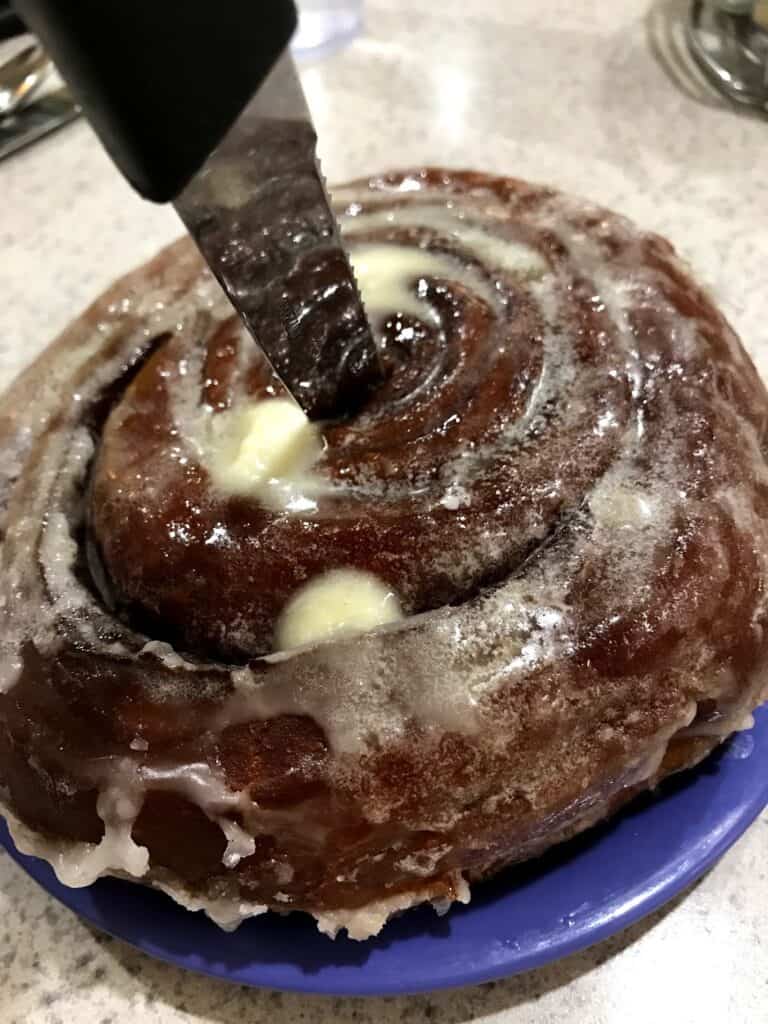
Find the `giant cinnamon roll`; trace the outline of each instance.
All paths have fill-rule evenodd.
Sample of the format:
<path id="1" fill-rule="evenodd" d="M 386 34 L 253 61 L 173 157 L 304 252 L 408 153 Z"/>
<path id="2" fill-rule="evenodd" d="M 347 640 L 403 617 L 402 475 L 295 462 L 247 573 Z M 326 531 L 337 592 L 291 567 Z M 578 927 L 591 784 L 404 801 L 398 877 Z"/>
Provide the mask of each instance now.
<path id="1" fill-rule="evenodd" d="M 0 776 L 5 808 L 20 847 L 50 860 L 63 882 L 82 886 L 104 873 L 139 878 L 228 927 L 267 908 L 310 911 L 324 931 L 366 938 L 393 912 L 428 899 L 441 907 L 469 897 L 467 883 L 537 853 L 597 821 L 669 773 L 693 765 L 748 719 L 766 693 L 768 544 L 767 396 L 734 332 L 663 240 L 594 205 L 512 179 L 433 170 L 389 175 L 336 192 L 348 243 L 379 344 L 379 381 L 355 412 L 312 427 L 300 421 L 186 238 L 103 295 L 13 386 L 0 404 L 4 530 L 1 594 Z M 299 315 L 319 320 L 340 315 L 333 269 L 313 268 Z"/>

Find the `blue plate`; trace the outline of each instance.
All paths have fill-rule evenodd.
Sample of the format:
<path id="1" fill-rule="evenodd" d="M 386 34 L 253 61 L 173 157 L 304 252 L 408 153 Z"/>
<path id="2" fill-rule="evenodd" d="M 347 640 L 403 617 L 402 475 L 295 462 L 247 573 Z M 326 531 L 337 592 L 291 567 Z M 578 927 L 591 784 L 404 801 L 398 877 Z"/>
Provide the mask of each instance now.
<path id="1" fill-rule="evenodd" d="M 103 879 L 87 889 L 68 889 L 57 882 L 47 863 L 18 854 L 0 820 L 0 840 L 14 859 L 46 890 L 92 924 L 165 961 L 241 984 L 323 994 L 397 994 L 476 983 L 534 968 L 595 943 L 653 911 L 702 874 L 727 850 L 768 802 L 768 706 L 757 712 L 755 729 L 739 735 L 697 769 L 668 781 L 652 796 L 641 798 L 622 814 L 530 864 L 511 869 L 495 880 L 475 887 L 471 904 L 440 918 L 428 907 L 413 911 L 390 923 L 378 938 L 361 944 L 340 937 L 334 942 L 319 934 L 309 918 L 298 914 L 283 918 L 271 914 L 249 921 L 234 933 L 224 934 L 203 916 L 182 910 L 162 894 L 123 881 Z"/>

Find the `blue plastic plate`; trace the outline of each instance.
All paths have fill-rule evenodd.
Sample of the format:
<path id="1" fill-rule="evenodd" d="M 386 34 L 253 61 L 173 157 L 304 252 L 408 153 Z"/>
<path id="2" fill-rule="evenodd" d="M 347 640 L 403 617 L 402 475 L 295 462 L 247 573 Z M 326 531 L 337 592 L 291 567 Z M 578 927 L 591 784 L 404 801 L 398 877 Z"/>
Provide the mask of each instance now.
<path id="1" fill-rule="evenodd" d="M 167 896 L 127 882 L 104 878 L 87 889 L 68 889 L 57 882 L 47 863 L 17 853 L 1 820 L 0 839 L 13 858 L 47 891 L 92 924 L 165 961 L 242 984 L 324 994 L 396 994 L 476 983 L 534 968 L 595 943 L 653 911 L 706 871 L 745 830 L 768 802 L 768 706 L 757 712 L 755 729 L 739 735 L 697 769 L 668 781 L 651 797 L 641 798 L 615 819 L 558 848 L 533 863 L 509 870 L 496 880 L 474 887 L 472 902 L 439 919 L 430 907 L 411 911 L 386 926 L 379 938 L 361 944 L 341 937 L 334 942 L 319 934 L 310 919 L 299 913 L 283 918 L 271 914 L 249 921 L 234 933 L 224 934 L 200 913 L 192 914 L 177 907 Z"/>

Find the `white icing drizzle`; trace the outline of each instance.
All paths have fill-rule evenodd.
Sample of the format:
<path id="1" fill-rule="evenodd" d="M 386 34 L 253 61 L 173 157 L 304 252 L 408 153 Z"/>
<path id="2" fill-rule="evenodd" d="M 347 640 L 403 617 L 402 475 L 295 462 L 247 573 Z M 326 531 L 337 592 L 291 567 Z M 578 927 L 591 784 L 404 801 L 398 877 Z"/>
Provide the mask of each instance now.
<path id="1" fill-rule="evenodd" d="M 375 319 L 394 314 L 408 314 L 436 326 L 440 326 L 440 317 L 427 298 L 425 283 L 431 279 L 441 279 L 460 284 L 470 292 L 483 298 L 493 306 L 499 300 L 485 279 L 476 269 L 464 267 L 456 258 L 444 254 L 392 243 L 351 243 L 350 257 L 367 314 Z"/>
<path id="2" fill-rule="evenodd" d="M 15 845 L 21 853 L 46 860 L 53 868 L 60 882 L 71 887 L 84 887 L 105 874 L 122 874 L 137 878 L 145 876 L 148 869 L 140 855 L 136 863 L 126 862 L 122 851 L 108 865 L 102 856 L 98 863 L 94 858 L 95 847 L 91 844 L 50 840 L 27 828 L 7 809 L 0 806 Z M 313 912 L 319 931 L 333 938 L 345 928 L 350 938 L 362 941 L 376 935 L 391 916 L 429 900 L 439 914 L 445 914 L 452 902 L 443 898 L 433 899 L 434 888 L 426 884 L 423 889 L 379 900 L 352 910 Z M 233 931 L 248 919 L 265 914 L 269 908 L 265 905 L 243 899 L 233 894 L 216 895 L 192 893 L 180 882 L 159 868 L 156 874 L 145 878 L 146 883 L 165 893 L 177 903 L 191 912 L 203 912 L 224 931 Z M 469 886 L 459 872 L 448 876 L 457 902 L 467 904 L 470 900 Z M 287 904 L 289 898 L 278 892 L 277 897 L 283 896 Z"/>
<path id="3" fill-rule="evenodd" d="M 168 668 L 174 670 L 197 670 L 198 666 L 196 666 L 181 655 L 168 643 L 164 641 L 157 641 L 153 640 L 145 643 L 138 653 L 140 655 L 152 655 L 162 664 Z"/>
<path id="4" fill-rule="evenodd" d="M 453 240 L 464 250 L 491 267 L 520 278 L 537 278 L 547 270 L 547 264 L 535 249 L 510 237 L 505 238 L 490 234 L 470 219 L 466 212 L 459 203 L 438 205 L 426 202 L 413 202 L 404 206 L 361 213 L 349 212 L 343 220 L 344 231 L 352 246 L 351 253 L 354 266 L 358 270 L 358 252 L 365 249 L 365 243 L 355 245 L 355 236 L 364 232 L 390 228 L 430 228 L 442 237 Z M 504 216 L 493 228 L 503 230 Z M 344 202 L 343 192 L 336 200 Z M 360 282 L 366 303 L 364 285 Z M 411 248 L 404 251 L 415 253 Z"/>
<path id="5" fill-rule="evenodd" d="M 74 886 L 86 885 L 102 874 L 124 873 L 137 877 L 145 875 L 149 867 L 140 851 L 136 862 L 128 855 L 133 843 L 124 833 L 117 838 L 118 846 L 113 848 L 112 842 L 97 856 L 93 855 L 99 848 L 89 844 L 49 840 L 23 826 L 8 809 L 0 807 L 7 819 L 13 839 L 20 852 L 43 858 L 51 863 L 62 883 Z M 332 938 L 345 928 L 350 938 L 362 941 L 378 933 L 390 917 L 425 901 L 431 901 L 439 915 L 446 913 L 452 901 L 435 895 L 428 879 L 449 847 L 437 846 L 420 855 L 403 858 L 399 865 L 402 870 L 424 879 L 424 888 L 374 901 L 354 910 L 312 912 L 320 931 Z M 148 883 L 166 893 L 186 909 L 205 912 L 222 930 L 231 931 L 249 918 L 263 913 L 269 908 L 231 894 L 208 895 L 192 894 L 180 883 L 161 870 L 146 877 Z M 671 737 L 681 730 L 683 734 L 699 735 L 697 727 L 689 727 L 697 708 L 692 702 L 649 743 L 645 754 L 617 780 L 617 788 L 637 785 L 656 776 Z M 188 781 L 181 774 L 156 772 L 145 776 L 145 781 L 172 782 L 177 791 L 200 806 L 200 801 L 242 806 L 242 794 L 222 793 L 221 784 L 206 767 L 196 770 Z M 470 901 L 470 889 L 460 872 L 453 872 L 448 878 L 456 901 L 466 904 Z M 589 797 L 578 812 L 584 826 L 600 819 L 604 812 L 600 803 Z M 725 737 L 732 731 L 735 716 L 720 720 L 702 735 Z M 115 805 L 126 796 L 114 791 L 102 804 L 112 818 L 117 809 Z M 138 777 L 123 761 L 121 770 L 125 778 L 132 782 Z M 282 865 L 282 880 L 288 882 L 293 874 L 290 866 Z M 119 813 L 129 818 L 134 807 L 126 805 Z"/>
<path id="6" fill-rule="evenodd" d="M 104 835 L 98 844 L 72 843 L 41 840 L 42 846 L 37 845 L 30 830 L 14 821 L 14 840 L 21 852 L 42 856 L 52 864 L 59 881 L 71 887 L 86 887 L 105 874 L 121 873 L 136 878 L 142 878 L 149 871 L 149 855 L 147 849 L 134 843 L 131 831 L 142 808 L 146 793 L 154 789 L 176 793 L 198 807 L 221 828 L 227 843 L 221 862 L 230 870 L 243 859 L 254 854 L 255 839 L 232 815 L 239 815 L 250 822 L 259 809 L 245 792 L 231 791 L 222 775 L 218 774 L 206 763 L 170 765 L 166 768 L 141 765 L 126 757 L 112 762 L 101 762 L 93 768 L 101 777 L 96 810 L 104 824 Z"/>
<path id="7" fill-rule="evenodd" d="M 223 775 L 215 772 L 207 763 L 201 762 L 196 764 L 172 765 L 164 768 L 143 766 L 139 769 L 139 775 L 146 788 L 176 793 L 198 807 L 220 827 L 227 841 L 221 862 L 231 870 L 242 860 L 252 855 L 256 849 L 253 835 L 232 816 L 242 816 L 246 825 L 251 821 L 258 809 L 246 792 L 230 790 Z"/>
<path id="8" fill-rule="evenodd" d="M 149 851 L 133 841 L 131 830 L 143 804 L 144 790 L 133 765 L 128 759 L 121 759 L 113 766 L 101 788 L 97 801 L 97 811 L 104 824 L 104 834 L 99 844 L 73 843 L 45 839 L 25 827 L 12 816 L 8 815 L 9 828 L 17 847 L 21 852 L 42 857 L 50 863 L 58 879 L 62 884 L 75 888 L 88 886 L 105 874 L 122 873 L 134 878 L 142 878 L 149 869 Z"/>
<path id="9" fill-rule="evenodd" d="M 191 893 L 177 882 L 166 879 L 160 880 L 151 879 L 149 884 L 162 891 L 182 907 L 192 912 L 202 911 L 219 927 L 226 932 L 235 931 L 245 920 L 265 914 L 269 908 L 265 905 L 245 900 L 232 896 L 203 896 Z"/>
<path id="10" fill-rule="evenodd" d="M 231 869 L 237 866 L 241 860 L 253 855 L 255 851 L 255 839 L 236 822 L 224 817 L 217 819 L 227 840 L 227 845 L 221 860 L 224 866 Z"/>
<path id="11" fill-rule="evenodd" d="M 443 844 L 419 854 L 411 854 L 404 857 L 395 864 L 397 868 L 413 875 L 426 878 L 433 875 L 440 861 L 451 849 L 450 844 Z"/>
<path id="12" fill-rule="evenodd" d="M 447 911 L 452 902 L 468 904 L 471 898 L 469 886 L 460 873 L 456 872 L 450 876 L 450 881 L 455 891 L 454 901 L 440 898 L 431 900 L 429 889 L 399 893 L 368 904 L 361 908 L 315 913 L 318 930 L 334 939 L 342 929 L 346 930 L 349 938 L 356 940 L 364 940 L 378 934 L 384 925 L 392 916 L 428 900 L 432 901 L 437 912 L 441 915 Z"/>

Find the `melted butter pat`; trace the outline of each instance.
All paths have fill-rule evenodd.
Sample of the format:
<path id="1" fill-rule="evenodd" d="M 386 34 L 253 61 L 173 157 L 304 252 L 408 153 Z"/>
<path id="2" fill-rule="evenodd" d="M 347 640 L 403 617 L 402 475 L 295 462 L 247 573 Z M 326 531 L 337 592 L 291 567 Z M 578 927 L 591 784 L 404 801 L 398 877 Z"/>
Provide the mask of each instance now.
<path id="1" fill-rule="evenodd" d="M 397 622 L 403 618 L 397 595 L 373 574 L 351 569 L 340 569 L 328 572 L 309 582 L 294 595 L 285 607 L 276 628 L 276 649 L 283 650 L 342 636 L 356 635 L 386 624 Z"/>
<path id="2" fill-rule="evenodd" d="M 214 484 L 221 492 L 256 497 L 269 507 L 297 511 L 309 511 L 316 504 L 311 496 L 317 490 L 318 482 L 309 471 L 323 453 L 322 437 L 316 425 L 310 422 L 301 409 L 288 399 L 273 398 L 242 406 L 218 414 L 211 419 L 207 464 Z"/>
<path id="3" fill-rule="evenodd" d="M 477 271 L 465 267 L 453 257 L 419 248 L 391 243 L 361 243 L 350 245 L 350 257 L 366 310 L 370 316 L 378 317 L 399 313 L 413 316 L 427 323 L 439 325 L 441 319 L 426 297 L 423 281 L 436 278 L 457 282 L 492 304 L 496 300 L 489 285 Z"/>

